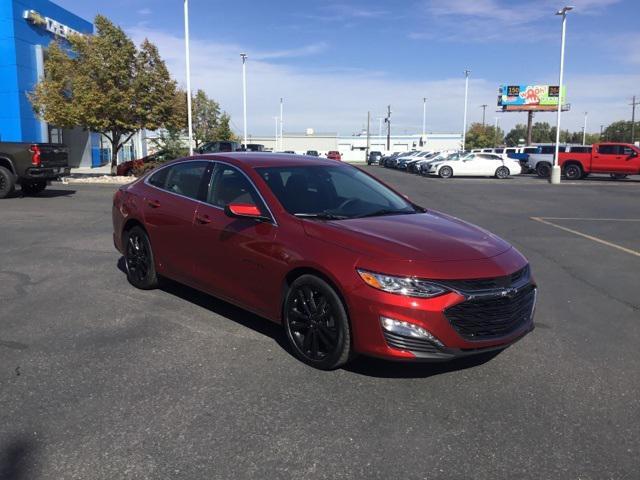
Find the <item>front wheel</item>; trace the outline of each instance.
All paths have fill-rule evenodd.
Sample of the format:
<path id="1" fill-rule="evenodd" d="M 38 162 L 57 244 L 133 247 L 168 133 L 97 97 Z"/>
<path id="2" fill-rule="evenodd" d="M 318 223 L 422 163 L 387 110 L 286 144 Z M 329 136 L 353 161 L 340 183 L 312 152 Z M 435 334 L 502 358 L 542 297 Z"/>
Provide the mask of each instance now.
<path id="1" fill-rule="evenodd" d="M 451 167 L 447 166 L 445 166 L 441 168 L 438 173 L 441 178 L 450 178 L 453 176 L 453 172 Z"/>
<path id="2" fill-rule="evenodd" d="M 547 163 L 543 162 L 538 164 L 537 164 L 535 169 L 536 173 L 539 177 L 546 178 L 550 176 L 551 172 L 551 165 Z"/>
<path id="3" fill-rule="evenodd" d="M 505 179 L 509 177 L 510 173 L 509 169 L 505 166 L 501 166 L 496 170 L 495 174 L 496 178 L 501 179 Z"/>
<path id="4" fill-rule="evenodd" d="M 577 164 L 570 164 L 565 167 L 564 171 L 565 177 L 569 180 L 580 180 L 583 176 L 583 171 L 581 166 Z"/>
<path id="5" fill-rule="evenodd" d="M 345 364 L 349 360 L 351 353 L 351 334 L 346 310 L 340 298 L 332 287 L 322 279 L 313 275 L 307 274 L 299 277 L 292 283 L 285 296 L 283 316 L 283 322 L 287 338 L 296 356 L 305 363 L 319 369 L 326 370 L 335 369 Z"/>
<path id="6" fill-rule="evenodd" d="M 7 168 L 0 166 L 0 199 L 4 198 L 11 194 L 14 190 L 15 182 L 13 174 Z"/>
<path id="7" fill-rule="evenodd" d="M 124 255 L 128 281 L 135 287 L 140 289 L 147 290 L 158 287 L 158 278 L 156 272 L 153 253 L 147 233 L 140 226 L 136 226 L 125 233 L 124 243 L 125 247 Z"/>
<path id="8" fill-rule="evenodd" d="M 35 181 L 33 182 L 25 182 L 21 184 L 21 188 L 24 195 L 36 195 L 41 192 L 44 191 L 47 185 L 46 181 Z"/>

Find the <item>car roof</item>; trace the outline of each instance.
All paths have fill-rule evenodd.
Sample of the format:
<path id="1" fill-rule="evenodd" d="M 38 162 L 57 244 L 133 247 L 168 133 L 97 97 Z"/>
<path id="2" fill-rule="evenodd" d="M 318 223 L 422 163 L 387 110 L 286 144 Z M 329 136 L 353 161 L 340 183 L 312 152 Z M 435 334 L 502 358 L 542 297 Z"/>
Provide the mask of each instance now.
<path id="1" fill-rule="evenodd" d="M 343 164 L 334 160 L 314 156 L 306 155 L 276 153 L 260 152 L 218 152 L 220 153 L 203 154 L 188 158 L 191 159 L 204 159 L 225 161 L 229 161 L 229 163 L 243 165 L 253 168 L 260 167 L 275 167 L 286 166 L 307 165 L 311 164 L 318 165 L 334 166 Z"/>

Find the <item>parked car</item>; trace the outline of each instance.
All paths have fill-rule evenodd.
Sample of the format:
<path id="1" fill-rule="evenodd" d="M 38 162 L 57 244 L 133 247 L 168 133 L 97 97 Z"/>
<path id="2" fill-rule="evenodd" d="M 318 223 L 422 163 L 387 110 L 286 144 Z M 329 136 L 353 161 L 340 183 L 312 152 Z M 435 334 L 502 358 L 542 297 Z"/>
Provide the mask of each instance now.
<path id="1" fill-rule="evenodd" d="M 218 154 L 172 161 L 131 184 L 120 187 L 113 199 L 113 241 L 122 254 L 129 283 L 140 289 L 155 288 L 161 275 L 236 304 L 282 326 L 292 351 L 299 359 L 319 369 L 333 369 L 345 364 L 356 353 L 397 360 L 445 360 L 504 349 L 532 331 L 537 288 L 526 259 L 509 243 L 471 224 L 418 205 L 356 167 L 322 158 L 310 163 L 302 157 L 249 154 Z"/>
<path id="2" fill-rule="evenodd" d="M 44 190 L 47 186 L 48 182 L 59 177 L 68 176 L 70 171 L 68 164 L 68 148 L 62 144 L 42 143 L 36 144 L 26 143 L 0 142 L 0 199 L 5 198 L 13 192 L 16 185 L 20 185 L 24 194 L 34 195 Z"/>
<path id="3" fill-rule="evenodd" d="M 388 168 L 389 166 L 389 162 L 394 159 L 401 154 L 399 153 L 401 152 L 393 152 L 387 154 L 382 157 L 380 164 L 385 167 Z"/>
<path id="4" fill-rule="evenodd" d="M 306 155 L 311 156 L 319 157 L 319 152 L 316 150 L 307 150 Z"/>
<path id="5" fill-rule="evenodd" d="M 410 156 L 411 156 L 418 152 L 416 150 L 412 150 L 410 151 L 406 151 L 401 153 L 394 158 L 389 161 L 388 163 L 388 167 L 393 168 L 398 168 L 398 165 L 402 163 L 403 159 Z"/>
<path id="6" fill-rule="evenodd" d="M 142 168 L 144 165 L 152 163 L 163 163 L 174 159 L 170 153 L 165 150 L 161 150 L 146 156 L 139 159 L 123 162 L 116 167 L 116 174 L 119 176 L 129 176 L 133 175 L 135 170 Z"/>
<path id="7" fill-rule="evenodd" d="M 526 166 L 529 171 L 535 171 L 539 177 L 546 177 L 550 176 L 555 150 L 555 144 L 545 144 L 537 146 L 537 152 L 529 154 Z M 564 152 L 569 146 L 564 144 L 559 146 L 559 151 Z"/>
<path id="8" fill-rule="evenodd" d="M 578 180 L 591 173 L 608 173 L 614 178 L 622 178 L 628 175 L 640 175 L 640 148 L 633 144 L 608 142 L 585 146 L 579 149 L 572 147 L 559 155 L 558 162 L 565 177 L 570 180 Z"/>
<path id="9" fill-rule="evenodd" d="M 424 160 L 418 167 L 418 173 L 422 175 L 429 175 L 431 165 L 437 164 L 446 161 L 457 161 L 462 159 L 470 154 L 466 152 L 444 153 L 438 153 Z"/>
<path id="10" fill-rule="evenodd" d="M 432 175 L 436 175 L 442 178 L 449 178 L 453 176 L 494 176 L 500 179 L 505 179 L 512 175 L 516 175 L 520 174 L 521 168 L 519 162 L 508 158 L 498 154 L 478 153 L 473 153 L 456 160 L 447 160 L 430 165 L 428 174 Z"/>
<path id="11" fill-rule="evenodd" d="M 332 160 L 336 160 L 341 161 L 342 157 L 339 151 L 329 151 L 327 154 L 327 158 Z"/>
<path id="12" fill-rule="evenodd" d="M 433 152 L 427 151 L 416 151 L 409 155 L 405 155 L 398 159 L 396 166 L 397 169 L 406 170 L 408 169 L 409 165 L 423 158 L 432 153 Z"/>
<path id="13" fill-rule="evenodd" d="M 380 164 L 380 163 L 382 159 L 382 153 L 379 151 L 370 151 L 367 160 L 367 164 L 369 165 L 376 164 Z"/>
<path id="14" fill-rule="evenodd" d="M 239 142 L 229 141 L 213 141 L 204 143 L 197 151 L 202 154 L 205 153 L 230 152 L 241 151 L 242 147 Z"/>
<path id="15" fill-rule="evenodd" d="M 244 151 L 259 152 L 263 152 L 264 150 L 264 145 L 262 144 L 247 144 L 245 148 L 244 147 Z"/>

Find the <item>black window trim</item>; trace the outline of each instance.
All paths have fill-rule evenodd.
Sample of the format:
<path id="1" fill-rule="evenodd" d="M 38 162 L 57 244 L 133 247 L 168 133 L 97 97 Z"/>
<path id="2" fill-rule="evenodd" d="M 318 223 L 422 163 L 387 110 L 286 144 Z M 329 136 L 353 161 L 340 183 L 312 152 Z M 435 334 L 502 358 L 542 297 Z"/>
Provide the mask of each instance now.
<path id="1" fill-rule="evenodd" d="M 169 168 L 178 164 L 198 162 L 205 162 L 209 163 L 211 168 L 209 170 L 209 166 L 205 169 L 205 173 L 208 177 L 206 182 L 207 188 L 210 184 L 216 164 L 223 164 L 238 170 L 247 179 L 262 201 L 266 208 L 270 218 L 270 223 L 274 226 L 279 226 L 272 212 L 262 194 L 250 177 L 241 169 L 236 166 L 224 161 L 218 160 L 190 158 L 192 159 L 168 164 L 153 170 L 153 172 L 144 179 L 144 184 L 159 191 L 173 195 L 220 210 L 224 211 L 224 208 L 199 199 L 196 199 L 167 190 L 158 187 L 149 183 L 150 178 L 158 172 L 164 169 Z"/>

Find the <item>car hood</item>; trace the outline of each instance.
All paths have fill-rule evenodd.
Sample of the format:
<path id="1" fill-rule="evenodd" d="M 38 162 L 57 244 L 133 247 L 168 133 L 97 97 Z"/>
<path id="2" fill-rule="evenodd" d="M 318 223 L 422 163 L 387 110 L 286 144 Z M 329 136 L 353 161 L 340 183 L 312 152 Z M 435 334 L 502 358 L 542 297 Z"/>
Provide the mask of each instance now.
<path id="1" fill-rule="evenodd" d="M 362 254 L 379 258 L 418 261 L 422 260 L 435 261 L 460 261 L 490 258 L 505 252 L 511 248 L 508 243 L 496 236 L 478 227 L 455 218 L 435 211 L 431 211 L 421 214 L 396 215 L 323 222 L 304 220 L 303 224 L 305 231 L 308 235 L 349 249 Z"/>

